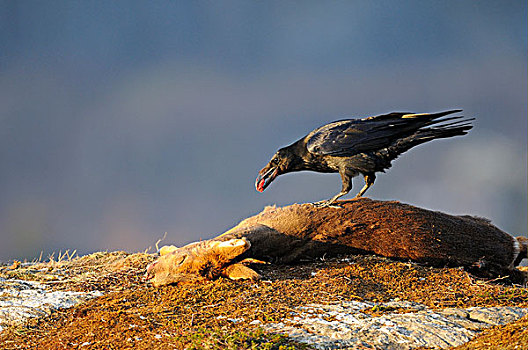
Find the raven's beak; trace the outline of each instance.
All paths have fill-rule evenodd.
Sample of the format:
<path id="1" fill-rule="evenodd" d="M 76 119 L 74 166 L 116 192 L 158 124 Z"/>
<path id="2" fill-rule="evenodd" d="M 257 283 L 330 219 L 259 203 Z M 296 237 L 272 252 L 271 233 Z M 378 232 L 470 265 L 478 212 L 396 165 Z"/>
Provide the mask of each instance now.
<path id="1" fill-rule="evenodd" d="M 257 191 L 262 192 L 263 192 L 266 187 L 277 177 L 278 173 L 278 167 L 273 166 L 269 168 L 267 166 L 261 170 L 258 175 L 256 179 L 255 186 Z"/>

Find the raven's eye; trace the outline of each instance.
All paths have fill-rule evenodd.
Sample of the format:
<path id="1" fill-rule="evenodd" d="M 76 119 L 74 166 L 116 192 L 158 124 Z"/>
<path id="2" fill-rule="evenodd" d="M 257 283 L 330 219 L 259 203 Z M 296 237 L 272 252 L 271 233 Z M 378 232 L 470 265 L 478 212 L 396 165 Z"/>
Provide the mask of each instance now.
<path id="1" fill-rule="evenodd" d="M 271 162 L 273 165 L 278 165 L 279 161 L 279 159 L 277 158 L 273 158 Z"/>

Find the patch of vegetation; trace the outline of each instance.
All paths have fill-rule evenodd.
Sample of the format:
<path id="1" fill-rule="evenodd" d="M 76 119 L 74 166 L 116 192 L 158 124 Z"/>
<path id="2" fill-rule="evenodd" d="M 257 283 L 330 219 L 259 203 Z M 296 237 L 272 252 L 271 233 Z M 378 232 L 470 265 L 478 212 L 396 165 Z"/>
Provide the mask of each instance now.
<path id="1" fill-rule="evenodd" d="M 267 350 L 284 350 L 309 349 L 308 346 L 291 342 L 287 337 L 281 335 L 265 333 L 262 329 L 258 328 L 257 330 L 248 332 L 241 331 L 227 333 L 219 329 L 201 328 L 195 330 L 190 334 L 175 336 L 173 340 L 178 344 L 184 345 L 186 349 L 193 350 L 209 349 L 214 350 L 233 350 L 244 349 Z"/>

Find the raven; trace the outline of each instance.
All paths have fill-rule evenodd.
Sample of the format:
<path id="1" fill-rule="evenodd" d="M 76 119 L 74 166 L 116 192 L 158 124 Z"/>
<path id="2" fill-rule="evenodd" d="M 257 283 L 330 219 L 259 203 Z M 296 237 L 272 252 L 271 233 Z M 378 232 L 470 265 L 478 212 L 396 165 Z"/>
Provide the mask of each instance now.
<path id="1" fill-rule="evenodd" d="M 461 110 L 452 110 L 436 113 L 408 113 L 397 112 L 360 119 L 351 119 L 335 121 L 320 127 L 314 130 L 304 137 L 290 145 L 280 149 L 275 153 L 268 164 L 259 173 L 255 184 L 256 190 L 262 193 L 278 175 L 297 171 L 308 170 L 325 173 L 339 173 L 342 180 L 342 188 L 340 192 L 331 198 L 314 204 L 320 206 L 330 206 L 340 197 L 347 194 L 352 188 L 352 178 L 360 174 L 364 175 L 365 185 L 355 197 L 361 197 L 374 182 L 376 178 L 375 172 L 382 172 L 391 167 L 391 161 L 414 146 L 436 139 L 464 135 L 472 128 L 471 122 L 475 118 L 465 119 L 461 116 L 442 117 L 454 113 L 461 112 Z"/>

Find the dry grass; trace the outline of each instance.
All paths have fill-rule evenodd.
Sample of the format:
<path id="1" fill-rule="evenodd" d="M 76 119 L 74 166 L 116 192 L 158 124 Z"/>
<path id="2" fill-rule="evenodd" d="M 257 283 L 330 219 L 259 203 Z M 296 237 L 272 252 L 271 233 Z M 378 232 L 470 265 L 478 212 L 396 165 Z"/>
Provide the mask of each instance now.
<path id="1" fill-rule="evenodd" d="M 81 291 L 98 290 L 104 291 L 105 295 L 67 310 L 60 310 L 46 318 L 30 320 L 27 324 L 8 328 L 0 335 L 0 343 L 3 349 L 69 349 L 81 347 L 85 349 L 181 349 L 185 348 L 194 349 L 284 349 L 303 348 L 298 344 L 293 344 L 283 337 L 264 333 L 253 321 L 274 322 L 290 315 L 293 308 L 308 303 L 320 303 L 344 300 L 386 301 L 396 299 L 419 302 L 433 308 L 506 305 L 528 307 L 528 290 L 522 287 L 497 284 L 474 278 L 461 269 L 449 268 L 439 269 L 372 256 L 350 256 L 346 259 L 319 260 L 293 265 L 278 265 L 256 266 L 264 278 L 257 282 L 220 279 L 199 285 L 171 286 L 158 289 L 144 283 L 142 278 L 146 265 L 154 259 L 151 254 L 97 253 L 86 256 L 13 268 L 0 268 L 0 277 L 37 280 L 47 283 L 51 288 Z M 526 318 L 513 324 L 488 330 L 475 340 L 465 345 L 462 349 L 514 348 L 521 349 L 527 344 Z M 381 314 L 392 310 L 376 309 L 371 312 Z"/>
<path id="2" fill-rule="evenodd" d="M 514 323 L 496 327 L 486 330 L 477 338 L 463 345 L 456 348 L 458 350 L 494 350 L 492 349 L 501 350 L 524 350 L 528 349 L 528 317 L 525 317 Z"/>

